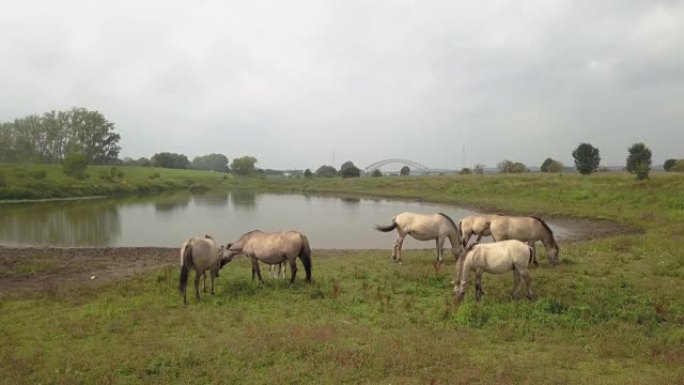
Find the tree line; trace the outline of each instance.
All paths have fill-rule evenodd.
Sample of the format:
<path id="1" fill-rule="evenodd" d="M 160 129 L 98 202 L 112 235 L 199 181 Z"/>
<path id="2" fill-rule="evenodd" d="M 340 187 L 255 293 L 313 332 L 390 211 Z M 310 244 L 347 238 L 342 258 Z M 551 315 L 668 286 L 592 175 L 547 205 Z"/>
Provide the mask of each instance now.
<path id="1" fill-rule="evenodd" d="M 66 111 L 53 111 L 38 115 L 31 115 L 8 122 L 0 122 L 0 162 L 11 163 L 42 163 L 53 164 L 62 163 L 68 154 L 75 153 L 83 154 L 89 164 L 108 164 L 113 163 L 118 159 L 120 135 L 114 132 L 114 124 L 106 120 L 104 116 L 97 111 L 91 111 L 84 108 L 73 108 Z"/>

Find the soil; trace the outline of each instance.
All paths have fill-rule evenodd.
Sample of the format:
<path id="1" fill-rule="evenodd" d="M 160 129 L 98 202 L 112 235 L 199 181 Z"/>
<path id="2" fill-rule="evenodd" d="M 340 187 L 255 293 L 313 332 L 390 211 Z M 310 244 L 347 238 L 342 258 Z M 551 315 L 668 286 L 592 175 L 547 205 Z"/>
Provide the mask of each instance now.
<path id="1" fill-rule="evenodd" d="M 179 250 L 175 248 L 143 247 L 93 248 L 13 248 L 0 246 L 0 296 L 5 296 L 33 292 L 42 292 L 77 288 L 82 289 L 94 288 L 147 271 L 169 266 L 177 266 L 179 259 Z M 571 235 L 559 239 L 560 243 L 583 241 L 612 235 L 634 233 L 634 229 L 627 228 L 613 222 L 554 217 L 553 221 L 569 230 Z"/>

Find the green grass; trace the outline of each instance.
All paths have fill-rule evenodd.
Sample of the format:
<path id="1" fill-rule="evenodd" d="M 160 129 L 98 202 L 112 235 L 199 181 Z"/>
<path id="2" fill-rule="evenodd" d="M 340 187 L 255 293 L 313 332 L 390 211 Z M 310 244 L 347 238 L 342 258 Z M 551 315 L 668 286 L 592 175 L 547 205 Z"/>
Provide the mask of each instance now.
<path id="1" fill-rule="evenodd" d="M 472 279 L 463 305 L 454 309 L 451 281 L 453 259 L 437 274 L 433 266 L 434 251 L 404 251 L 404 265 L 391 264 L 388 251 L 314 251 L 313 285 L 298 281 L 294 287 L 267 278 L 263 286 L 250 280 L 250 266 L 243 257 L 225 267 L 217 281 L 217 295 L 195 300 L 191 288 L 187 307 L 177 293 L 178 270 L 164 269 L 90 292 L 80 290 L 65 292 L 57 290 L 0 300 L 0 376 L 6 383 L 93 384 L 245 383 L 250 384 L 350 383 L 523 384 L 643 384 L 684 382 L 684 251 L 684 178 L 679 175 L 654 174 L 649 181 L 637 182 L 624 174 L 602 174 L 589 177 L 555 175 L 377 178 L 350 180 L 243 180 L 239 183 L 266 190 L 387 196 L 483 206 L 513 212 L 565 215 L 610 219 L 638 231 L 590 241 L 561 244 L 561 266 L 551 268 L 541 248 L 540 266 L 531 270 L 536 300 L 512 301 L 509 297 L 512 275 L 484 276 L 485 298 L 475 303 Z"/>
<path id="2" fill-rule="evenodd" d="M 92 196 L 105 196 L 146 193 L 154 193 L 166 190 L 183 189 L 201 189 L 214 188 L 226 182 L 231 177 L 226 174 L 193 170 L 180 170 L 145 167 L 116 167 L 116 172 L 112 175 L 112 166 L 89 166 L 86 172 L 88 178 L 81 180 L 68 177 L 62 172 L 61 166 L 55 165 L 23 164 L 0 164 L 0 200 L 35 199 L 66 198 Z"/>

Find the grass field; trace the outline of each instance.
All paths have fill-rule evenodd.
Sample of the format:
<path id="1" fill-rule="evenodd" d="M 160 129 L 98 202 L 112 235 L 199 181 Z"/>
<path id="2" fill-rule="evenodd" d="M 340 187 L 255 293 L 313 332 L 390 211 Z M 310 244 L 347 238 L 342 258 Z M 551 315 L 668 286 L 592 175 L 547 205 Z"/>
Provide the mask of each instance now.
<path id="1" fill-rule="evenodd" d="M 584 177 L 573 175 L 478 176 L 339 179 L 325 180 L 284 179 L 232 180 L 226 183 L 275 191 L 386 196 L 471 205 L 510 212 L 601 218 L 618 222 L 630 231 L 606 238 L 561 245 L 561 265 L 552 269 L 541 250 L 540 266 L 531 270 L 536 300 L 512 301 L 509 297 L 512 275 L 484 276 L 484 301 L 476 304 L 471 280 L 463 305 L 454 309 L 451 281 L 453 259 L 438 274 L 433 267 L 434 250 L 406 251 L 402 266 L 391 264 L 388 250 L 346 251 L 313 251 L 313 285 L 300 281 L 293 287 L 267 277 L 263 286 L 250 280 L 250 267 L 244 257 L 226 266 L 217 282 L 217 295 L 190 299 L 186 307 L 177 293 L 178 269 L 163 269 L 89 292 L 53 290 L 0 299 L 0 377 L 7 383 L 45 384 L 234 383 L 259 384 L 341 383 L 370 384 L 684 384 L 684 250 L 684 176 L 654 173 L 649 181 L 638 182 L 628 175 L 616 173 Z"/>
<path id="2" fill-rule="evenodd" d="M 0 200 L 33 199 L 65 198 L 69 197 L 106 196 L 130 194 L 147 194 L 161 191 L 185 188 L 198 189 L 213 188 L 224 183 L 230 178 L 227 174 L 193 170 L 184 170 L 144 167 L 88 166 L 86 179 L 80 180 L 68 177 L 63 172 L 61 166 L 57 165 L 23 164 L 0 164 Z"/>

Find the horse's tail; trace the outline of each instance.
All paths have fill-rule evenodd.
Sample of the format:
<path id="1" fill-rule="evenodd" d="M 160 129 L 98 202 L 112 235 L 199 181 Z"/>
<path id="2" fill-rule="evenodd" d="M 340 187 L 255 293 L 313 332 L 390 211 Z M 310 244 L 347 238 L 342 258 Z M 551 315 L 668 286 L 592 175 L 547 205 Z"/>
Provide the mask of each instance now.
<path id="1" fill-rule="evenodd" d="M 305 235 L 300 233 L 300 236 L 302 243 L 299 253 L 299 257 L 303 264 L 305 269 L 306 275 L 306 280 L 311 283 L 311 272 L 312 268 L 311 255 L 311 250 L 310 245 L 308 239 Z"/>
<path id="2" fill-rule="evenodd" d="M 388 232 L 394 230 L 397 226 L 397 224 L 394 217 L 392 220 L 392 224 L 387 226 L 376 225 L 375 228 L 377 230 L 383 232 Z"/>
<path id="3" fill-rule="evenodd" d="M 192 246 L 190 242 L 186 242 L 181 249 L 181 265 L 179 285 L 179 291 L 182 295 L 185 293 L 187 285 L 188 277 L 190 269 L 193 265 Z"/>

